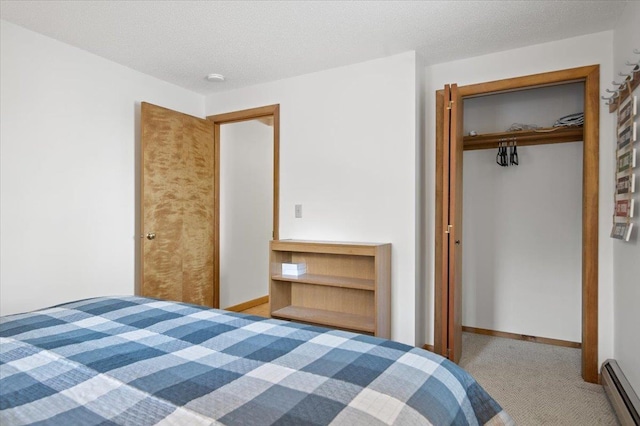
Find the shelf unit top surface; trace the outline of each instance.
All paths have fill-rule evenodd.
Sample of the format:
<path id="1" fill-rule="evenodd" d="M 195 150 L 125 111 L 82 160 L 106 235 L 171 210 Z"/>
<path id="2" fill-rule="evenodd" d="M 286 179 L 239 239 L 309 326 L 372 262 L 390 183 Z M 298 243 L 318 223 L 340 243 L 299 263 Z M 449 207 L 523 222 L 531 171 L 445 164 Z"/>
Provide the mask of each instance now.
<path id="1" fill-rule="evenodd" d="M 311 253 L 340 254 L 360 255 L 369 256 L 374 256 L 379 247 L 390 246 L 390 243 L 358 243 L 342 242 L 320 241 L 290 240 L 274 240 L 270 242 L 272 251 L 290 252 Z"/>
<path id="2" fill-rule="evenodd" d="M 390 243 L 365 242 L 357 242 L 335 241 L 306 240 L 286 239 L 281 239 L 279 240 L 273 240 L 274 243 L 278 242 L 281 243 L 293 243 L 310 244 L 327 245 L 350 246 L 379 246 L 388 244 Z"/>

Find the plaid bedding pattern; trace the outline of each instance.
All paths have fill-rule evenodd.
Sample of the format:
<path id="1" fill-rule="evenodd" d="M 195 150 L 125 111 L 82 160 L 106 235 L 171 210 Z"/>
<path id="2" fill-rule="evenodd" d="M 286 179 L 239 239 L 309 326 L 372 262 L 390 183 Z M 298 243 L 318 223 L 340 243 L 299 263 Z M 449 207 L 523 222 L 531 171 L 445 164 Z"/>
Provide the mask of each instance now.
<path id="1" fill-rule="evenodd" d="M 471 376 L 451 362 L 429 352 L 385 339 L 190 305 L 137 297 L 86 299 L 39 311 L 0 318 L 0 422 L 3 426 L 28 424 L 83 425 L 127 424 L 132 425 L 272 425 L 423 425 L 494 425 L 513 424 L 511 419 Z"/>

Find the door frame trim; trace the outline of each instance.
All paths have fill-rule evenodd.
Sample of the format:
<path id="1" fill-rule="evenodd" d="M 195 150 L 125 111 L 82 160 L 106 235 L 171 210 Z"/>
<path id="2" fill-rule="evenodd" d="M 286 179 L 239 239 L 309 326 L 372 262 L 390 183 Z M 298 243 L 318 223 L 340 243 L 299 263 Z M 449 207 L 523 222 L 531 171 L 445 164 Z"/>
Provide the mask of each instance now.
<path id="1" fill-rule="evenodd" d="M 574 82 L 584 82 L 584 110 L 585 118 L 583 150 L 582 282 L 582 377 L 586 382 L 598 383 L 598 249 L 599 185 L 599 83 L 600 69 L 599 64 L 581 67 L 458 87 L 462 99 L 528 89 L 566 84 Z M 438 253 L 442 254 L 444 236 L 438 218 L 442 219 L 443 201 L 443 167 L 442 162 L 443 144 L 442 113 L 438 110 L 443 104 L 444 91 L 439 89 L 436 93 L 436 135 L 435 152 L 436 156 L 435 179 L 436 211 L 435 248 L 434 343 L 435 352 L 441 354 L 448 348 L 443 348 L 442 322 L 447 320 L 447 313 L 441 304 L 442 297 L 448 290 L 448 283 L 442 279 L 442 267 L 438 261 Z"/>
<path id="2" fill-rule="evenodd" d="M 220 240 L 219 236 L 220 226 L 220 125 L 271 117 L 273 121 L 273 200 L 273 240 L 279 240 L 279 162 L 279 144 L 280 126 L 279 103 L 260 107 L 207 116 L 206 119 L 214 122 L 214 284 L 214 295 L 213 308 L 219 308 L 220 300 Z"/>

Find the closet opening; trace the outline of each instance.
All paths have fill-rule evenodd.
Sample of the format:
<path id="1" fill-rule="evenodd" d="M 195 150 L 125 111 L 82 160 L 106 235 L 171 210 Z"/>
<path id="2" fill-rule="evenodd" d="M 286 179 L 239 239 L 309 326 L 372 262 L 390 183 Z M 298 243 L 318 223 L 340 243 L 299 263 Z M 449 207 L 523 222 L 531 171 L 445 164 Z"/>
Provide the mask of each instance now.
<path id="1" fill-rule="evenodd" d="M 434 350 L 458 363 L 462 349 L 462 330 L 562 345 L 582 348 L 582 375 L 585 381 L 597 382 L 598 198 L 598 89 L 599 69 L 597 65 L 460 87 L 452 85 L 436 93 L 436 250 Z M 584 126 L 553 127 L 557 119 L 578 112 L 584 112 Z M 570 117 L 565 121 L 574 124 L 576 117 Z"/>

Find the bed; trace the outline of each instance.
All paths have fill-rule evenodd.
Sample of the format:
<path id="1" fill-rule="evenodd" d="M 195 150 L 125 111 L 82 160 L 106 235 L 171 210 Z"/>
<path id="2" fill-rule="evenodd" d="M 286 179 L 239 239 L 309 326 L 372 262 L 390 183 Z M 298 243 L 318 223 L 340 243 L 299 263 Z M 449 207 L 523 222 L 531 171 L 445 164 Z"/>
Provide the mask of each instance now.
<path id="1" fill-rule="evenodd" d="M 138 297 L 103 297 L 68 303 L 39 311 L 0 318 L 0 424 L 104 425 L 108 424 L 163 425 L 377 425 L 389 424 L 410 425 L 432 424 L 437 425 L 508 425 L 514 422 L 468 373 L 440 356 L 386 339 L 191 305 Z"/>

